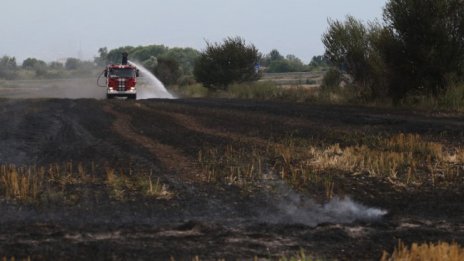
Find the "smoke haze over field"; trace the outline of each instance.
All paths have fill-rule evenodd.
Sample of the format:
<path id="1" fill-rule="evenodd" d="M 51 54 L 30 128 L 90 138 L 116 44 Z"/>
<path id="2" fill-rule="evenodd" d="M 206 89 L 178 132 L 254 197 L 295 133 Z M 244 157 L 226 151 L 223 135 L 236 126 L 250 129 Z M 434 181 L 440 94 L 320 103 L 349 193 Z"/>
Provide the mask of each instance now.
<path id="1" fill-rule="evenodd" d="M 18 0 L 2 2 L 3 13 L 0 17 L 0 23 L 7 26 L 0 27 L 0 35 L 4 36 L 0 45 L 0 55 L 16 56 L 19 62 L 28 57 L 33 57 L 49 61 L 67 57 L 90 59 L 97 54 L 98 47 L 114 48 L 127 45 L 163 44 L 169 46 L 191 47 L 202 50 L 205 46 L 205 41 L 220 41 L 228 36 L 241 36 L 255 45 L 261 52 L 267 53 L 275 47 L 283 54 L 293 54 L 307 62 L 315 55 L 323 54 L 323 47 L 320 39 L 327 26 L 327 18 L 343 19 L 348 13 L 365 21 L 381 17 L 382 8 L 386 0 L 329 0 L 325 1 L 315 0 L 268 1 L 262 0 L 239 0 L 233 1 L 199 0 L 186 1 L 136 0 L 132 1 L 110 0 L 93 1 L 89 0 L 74 1 L 52 0 L 35 1 Z"/>
<path id="2" fill-rule="evenodd" d="M 65 98 L 72 99 L 85 98 L 102 99 L 106 98 L 106 89 L 97 87 L 95 78 L 77 78 L 73 79 L 63 79 L 41 80 L 20 80 L 4 83 L 0 89 L 0 97 L 7 98 Z"/>

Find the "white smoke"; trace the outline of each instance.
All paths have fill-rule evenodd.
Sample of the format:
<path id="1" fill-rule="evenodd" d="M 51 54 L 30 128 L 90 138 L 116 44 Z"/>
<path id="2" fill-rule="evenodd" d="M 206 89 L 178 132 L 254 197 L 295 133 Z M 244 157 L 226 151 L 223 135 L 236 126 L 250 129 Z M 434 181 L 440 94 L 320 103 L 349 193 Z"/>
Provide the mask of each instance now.
<path id="1" fill-rule="evenodd" d="M 173 99 L 175 98 L 172 94 L 167 91 L 163 83 L 154 75 L 147 69 L 141 65 L 137 63 L 129 61 L 130 64 L 138 68 L 142 76 L 137 84 L 137 99 L 145 99 L 158 98 Z"/>
<path id="2" fill-rule="evenodd" d="M 291 190 L 288 190 L 286 195 L 277 200 L 271 213 L 266 213 L 260 220 L 269 223 L 303 224 L 310 226 L 316 226 L 323 223 L 342 224 L 348 224 L 357 221 L 375 221 L 380 219 L 388 213 L 387 211 L 377 208 L 368 207 L 354 201 L 348 197 L 341 198 L 336 197 L 324 204 L 320 204 L 311 199 L 302 196 Z"/>

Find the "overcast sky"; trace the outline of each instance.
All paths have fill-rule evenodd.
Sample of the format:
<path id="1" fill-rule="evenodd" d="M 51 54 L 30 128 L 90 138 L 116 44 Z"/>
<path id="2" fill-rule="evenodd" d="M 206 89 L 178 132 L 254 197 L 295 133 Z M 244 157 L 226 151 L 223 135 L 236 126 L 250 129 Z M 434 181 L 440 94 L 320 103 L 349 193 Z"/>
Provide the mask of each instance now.
<path id="1" fill-rule="evenodd" d="M 385 0 L 204 0 L 44 0 L 2 0 L 0 20 L 0 55 L 16 56 L 19 62 L 28 57 L 34 57 L 49 61 L 67 57 L 77 57 L 89 59 L 97 55 L 98 48 L 103 47 L 114 48 L 127 45 L 163 44 L 170 47 L 191 47 L 201 50 L 205 47 L 205 40 L 216 42 L 230 36 L 241 36 L 248 42 L 252 43 L 264 54 L 275 48 L 283 54 L 293 54 L 307 62 L 315 55 L 323 54 L 324 49 L 320 39 L 322 34 L 327 28 L 327 18 L 342 19 L 349 14 L 365 21 L 381 17 Z"/>

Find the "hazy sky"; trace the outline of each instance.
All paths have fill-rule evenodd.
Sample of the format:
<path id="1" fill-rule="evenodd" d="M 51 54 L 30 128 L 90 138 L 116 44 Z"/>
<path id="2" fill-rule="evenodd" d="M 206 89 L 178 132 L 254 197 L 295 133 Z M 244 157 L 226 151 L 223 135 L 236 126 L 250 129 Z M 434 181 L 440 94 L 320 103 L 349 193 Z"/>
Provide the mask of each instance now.
<path id="1" fill-rule="evenodd" d="M 205 47 L 205 40 L 217 42 L 228 36 L 240 36 L 256 46 L 264 54 L 275 48 L 283 54 L 294 54 L 307 62 L 315 55 L 322 54 L 324 49 L 320 39 L 322 34 L 327 28 L 327 18 L 343 19 L 348 13 L 365 21 L 380 18 L 386 0 L 227 0 L 62 0 L 2 0 L 0 22 L 0 55 L 16 56 L 19 62 L 28 57 L 34 57 L 50 61 L 67 57 L 79 57 L 89 59 L 96 55 L 98 48 L 106 46 L 110 49 L 127 45 L 163 44 L 170 47 L 192 47 L 201 50 Z"/>

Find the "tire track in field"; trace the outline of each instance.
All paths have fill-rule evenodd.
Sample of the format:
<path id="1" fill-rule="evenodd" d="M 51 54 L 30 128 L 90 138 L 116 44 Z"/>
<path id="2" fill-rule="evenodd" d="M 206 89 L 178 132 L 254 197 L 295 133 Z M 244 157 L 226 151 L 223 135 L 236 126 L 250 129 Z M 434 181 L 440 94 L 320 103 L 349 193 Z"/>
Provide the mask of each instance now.
<path id="1" fill-rule="evenodd" d="M 135 106 L 141 109 L 146 111 L 153 112 L 173 118 L 176 122 L 176 123 L 185 128 L 192 131 L 201 133 L 222 138 L 230 139 L 236 142 L 247 143 L 253 144 L 262 147 L 266 147 L 270 145 L 275 145 L 277 144 L 268 140 L 257 137 L 253 137 L 238 133 L 230 132 L 226 132 L 211 128 L 206 127 L 196 120 L 189 116 L 182 113 L 174 112 L 170 112 L 158 110 L 155 111 L 149 107 L 140 103 L 136 103 Z"/>
<path id="2" fill-rule="evenodd" d="M 169 172 L 174 172 L 181 175 L 187 179 L 191 179 L 199 175 L 200 171 L 196 169 L 190 158 L 171 146 L 162 143 L 143 135 L 136 131 L 131 123 L 131 118 L 129 115 L 116 111 L 109 104 L 103 107 L 104 111 L 116 117 L 115 121 L 113 122 L 112 129 L 115 132 L 126 139 L 148 150 L 152 155 L 158 159 Z"/>

